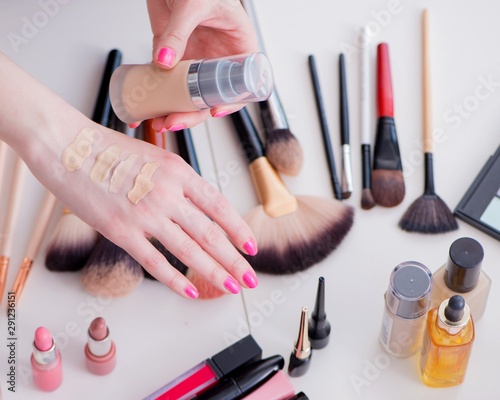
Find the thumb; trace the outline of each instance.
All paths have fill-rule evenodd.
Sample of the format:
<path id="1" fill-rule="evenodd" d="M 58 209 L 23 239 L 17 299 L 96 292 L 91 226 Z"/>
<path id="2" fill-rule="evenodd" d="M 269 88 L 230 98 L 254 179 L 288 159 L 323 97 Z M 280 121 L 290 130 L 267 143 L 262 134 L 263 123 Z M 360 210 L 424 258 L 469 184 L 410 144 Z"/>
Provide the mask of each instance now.
<path id="1" fill-rule="evenodd" d="M 161 34 L 155 37 L 153 45 L 153 58 L 160 67 L 167 68 L 172 68 L 183 57 L 189 37 L 201 21 L 201 15 L 195 12 L 194 13 L 192 8 L 186 6 L 188 2 L 181 1 L 176 4 L 180 4 L 172 9 L 169 21 Z"/>

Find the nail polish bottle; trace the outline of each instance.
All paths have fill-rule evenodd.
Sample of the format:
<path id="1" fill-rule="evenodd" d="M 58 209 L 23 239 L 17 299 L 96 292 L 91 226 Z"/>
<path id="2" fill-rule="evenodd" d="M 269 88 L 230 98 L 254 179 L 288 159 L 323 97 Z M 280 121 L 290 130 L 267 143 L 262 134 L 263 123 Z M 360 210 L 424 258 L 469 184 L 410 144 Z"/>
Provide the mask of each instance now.
<path id="1" fill-rule="evenodd" d="M 293 377 L 298 377 L 303 375 L 308 371 L 312 354 L 311 344 L 308 335 L 308 307 L 302 307 L 298 336 L 294 346 L 294 349 L 290 356 L 288 371 L 289 375 Z"/>
<path id="2" fill-rule="evenodd" d="M 100 317 L 96 317 L 91 323 L 88 330 L 88 341 L 85 347 L 86 368 L 92 373 L 98 375 L 105 375 L 113 371 L 116 365 L 116 347 L 110 336 L 108 327 L 105 320 Z"/>
<path id="3" fill-rule="evenodd" d="M 427 328 L 422 349 L 420 365 L 423 380 L 426 385 L 436 387 L 445 387 L 458 385 L 462 383 L 465 377 L 468 362 L 474 339 L 474 325 L 469 308 L 462 296 L 456 295 L 442 302 L 438 308 L 434 308 L 429 311 L 427 322 Z"/>
<path id="4" fill-rule="evenodd" d="M 62 361 L 60 353 L 56 346 L 51 334 L 45 327 L 39 327 L 35 332 L 33 351 L 31 358 L 31 363 L 33 375 L 33 379 L 36 387 L 44 391 L 52 391 L 58 388 L 62 382 Z"/>
<path id="5" fill-rule="evenodd" d="M 472 238 L 466 237 L 462 237 L 453 242 L 449 250 L 449 256 L 447 262 L 433 274 L 433 286 L 431 298 L 431 308 L 437 307 L 445 300 L 456 294 L 460 294 L 465 300 L 470 309 L 475 322 L 477 322 L 484 314 L 491 285 L 491 279 L 481 268 L 484 255 L 484 251 L 480 243 Z"/>
<path id="6" fill-rule="evenodd" d="M 262 53 L 249 54 L 210 59 L 181 61 L 174 67 L 168 70 L 160 68 L 152 64 L 140 65 L 121 65 L 114 71 L 110 81 L 110 101 L 116 114 L 122 122 L 131 123 L 169 114 L 173 112 L 184 112 L 201 110 L 229 104 L 240 104 L 265 100 L 271 95 L 273 88 L 273 75 L 271 65 L 267 57 Z"/>
<path id="7" fill-rule="evenodd" d="M 414 261 L 408 261 L 397 265 L 391 273 L 389 286 L 385 296 L 385 306 L 380 341 L 383 347 L 388 353 L 397 357 L 408 357 L 417 352 L 421 345 L 425 326 L 425 319 L 429 309 L 432 280 L 432 273 L 425 265 Z"/>
<path id="8" fill-rule="evenodd" d="M 309 318 L 308 333 L 312 349 L 321 349 L 327 346 L 331 329 L 331 326 L 326 317 L 325 306 L 325 281 L 324 277 L 320 277 L 318 283 L 317 293 L 315 307 L 310 319 Z"/>

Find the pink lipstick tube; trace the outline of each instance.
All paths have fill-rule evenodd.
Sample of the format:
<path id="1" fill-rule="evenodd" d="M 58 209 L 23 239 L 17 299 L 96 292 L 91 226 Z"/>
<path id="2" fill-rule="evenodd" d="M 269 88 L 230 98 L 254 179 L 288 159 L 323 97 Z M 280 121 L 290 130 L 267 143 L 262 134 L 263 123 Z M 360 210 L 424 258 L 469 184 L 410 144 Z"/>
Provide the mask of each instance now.
<path id="1" fill-rule="evenodd" d="M 56 346 L 51 334 L 45 327 L 40 327 L 35 331 L 34 348 L 31 358 L 31 362 L 34 382 L 37 388 L 44 391 L 52 391 L 58 388 L 62 382 L 62 361 L 60 353 Z"/>
<path id="2" fill-rule="evenodd" d="M 113 371 L 116 365 L 116 348 L 114 343 L 110 337 L 109 330 L 104 319 L 99 317 L 92 321 L 88 330 L 88 341 L 85 347 L 86 367 L 92 373 L 98 375 L 106 375 Z"/>

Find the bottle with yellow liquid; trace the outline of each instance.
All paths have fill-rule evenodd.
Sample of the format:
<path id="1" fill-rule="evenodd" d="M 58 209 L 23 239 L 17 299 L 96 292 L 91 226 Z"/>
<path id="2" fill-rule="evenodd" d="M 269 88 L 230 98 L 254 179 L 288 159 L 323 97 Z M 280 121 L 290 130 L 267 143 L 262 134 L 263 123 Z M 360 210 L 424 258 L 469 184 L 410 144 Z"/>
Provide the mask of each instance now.
<path id="1" fill-rule="evenodd" d="M 427 328 L 422 349 L 420 366 L 424 383 L 429 386 L 438 387 L 445 387 L 458 385 L 462 383 L 464 379 L 474 339 L 474 325 L 469 308 L 462 296 L 455 295 L 441 303 L 439 307 L 431 309 L 428 314 Z"/>

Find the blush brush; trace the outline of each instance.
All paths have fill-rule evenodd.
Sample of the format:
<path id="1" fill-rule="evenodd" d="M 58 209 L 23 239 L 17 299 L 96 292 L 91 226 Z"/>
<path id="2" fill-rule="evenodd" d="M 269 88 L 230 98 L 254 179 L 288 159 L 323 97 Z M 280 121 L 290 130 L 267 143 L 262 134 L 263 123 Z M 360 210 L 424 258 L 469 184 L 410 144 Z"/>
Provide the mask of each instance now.
<path id="1" fill-rule="evenodd" d="M 372 175 L 372 192 L 375 202 L 380 205 L 386 207 L 394 207 L 401 203 L 405 195 L 405 187 L 402 169 L 402 164 L 394 117 L 394 105 L 391 72 L 389 58 L 389 49 L 387 43 L 382 43 L 377 46 L 377 91 L 378 119 L 374 152 L 374 161 Z"/>
<path id="2" fill-rule="evenodd" d="M 428 18 L 427 10 L 424 10 L 422 18 L 423 84 L 423 142 L 425 162 L 424 164 L 425 182 L 424 193 L 412 203 L 400 220 L 399 225 L 401 229 L 409 232 L 432 233 L 444 233 L 458 229 L 458 225 L 453 213 L 442 199 L 436 194 L 434 185 L 433 162 L 433 152 L 432 117 L 431 94 L 430 61 Z"/>
<path id="3" fill-rule="evenodd" d="M 278 173 L 265 156 L 263 147 L 254 125 L 247 110 L 243 109 L 230 115 L 247 159 L 251 176 L 260 204 L 246 215 L 245 219 L 255 235 L 259 248 L 257 255 L 246 258 L 255 270 L 276 275 L 291 274 L 305 269 L 323 260 L 342 242 L 353 224 L 354 214 L 353 208 L 337 200 L 310 196 L 294 196 L 288 191 Z"/>

